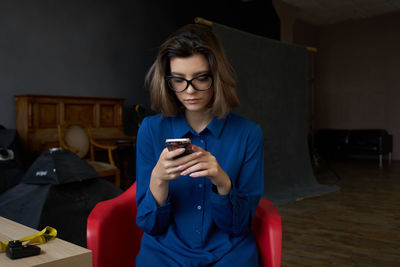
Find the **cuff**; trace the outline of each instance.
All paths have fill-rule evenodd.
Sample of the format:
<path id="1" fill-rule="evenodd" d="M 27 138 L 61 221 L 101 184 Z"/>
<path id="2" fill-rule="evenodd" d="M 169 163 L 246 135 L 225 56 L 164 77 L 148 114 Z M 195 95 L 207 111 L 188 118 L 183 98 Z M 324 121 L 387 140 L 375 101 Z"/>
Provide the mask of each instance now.
<path id="1" fill-rule="evenodd" d="M 158 206 L 156 201 L 154 197 L 149 188 L 148 188 L 144 199 L 143 200 L 142 206 L 143 210 L 143 213 L 146 214 L 153 212 L 157 212 L 155 213 L 160 214 L 167 212 L 169 212 L 170 206 L 170 197 L 168 196 L 167 200 L 160 206 Z"/>
<path id="2" fill-rule="evenodd" d="M 236 190 L 232 182 L 232 186 L 231 189 L 228 194 L 224 195 L 219 195 L 218 192 L 217 187 L 214 185 L 212 185 L 211 196 L 211 203 L 221 206 L 230 205 L 231 201 L 231 200 L 236 194 Z"/>

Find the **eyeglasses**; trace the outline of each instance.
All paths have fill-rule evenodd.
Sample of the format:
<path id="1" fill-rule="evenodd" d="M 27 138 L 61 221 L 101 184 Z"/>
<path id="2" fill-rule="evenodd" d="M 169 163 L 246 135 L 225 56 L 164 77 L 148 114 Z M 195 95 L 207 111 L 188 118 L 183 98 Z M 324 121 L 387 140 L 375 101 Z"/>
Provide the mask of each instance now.
<path id="1" fill-rule="evenodd" d="M 166 76 L 165 78 L 170 89 L 171 89 L 176 92 L 182 92 L 186 90 L 189 86 L 190 84 L 195 90 L 200 91 L 206 91 L 210 89 L 213 83 L 213 79 L 211 75 L 212 74 L 204 74 L 199 76 L 198 76 L 190 80 L 185 79 L 181 77 L 171 76 Z"/>

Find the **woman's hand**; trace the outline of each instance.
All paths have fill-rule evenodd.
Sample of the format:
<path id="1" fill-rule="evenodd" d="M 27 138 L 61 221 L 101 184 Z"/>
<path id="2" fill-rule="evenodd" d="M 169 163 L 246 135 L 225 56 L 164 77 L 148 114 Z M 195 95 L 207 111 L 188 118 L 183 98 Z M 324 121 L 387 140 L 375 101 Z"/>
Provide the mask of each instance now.
<path id="1" fill-rule="evenodd" d="M 162 152 L 156 165 L 153 169 L 151 176 L 150 185 L 150 189 L 156 201 L 159 206 L 164 203 L 168 196 L 168 187 L 169 181 L 176 179 L 180 176 L 186 165 L 190 166 L 187 162 L 192 162 L 203 153 L 196 152 L 186 156 L 179 158 L 174 158 L 182 154 L 186 150 L 183 148 L 177 149 L 173 151 L 169 151 L 166 147 Z"/>
<path id="2" fill-rule="evenodd" d="M 216 159 L 211 153 L 206 151 L 200 147 L 193 145 L 192 146 L 195 155 L 199 156 L 178 167 L 182 170 L 179 175 L 188 175 L 188 173 L 190 177 L 208 177 L 211 181 L 217 188 L 219 195 L 225 195 L 229 193 L 232 186 L 231 181 L 229 177 L 223 170 L 220 166 Z"/>
<path id="3" fill-rule="evenodd" d="M 180 148 L 173 151 L 169 151 L 166 147 L 162 152 L 157 163 L 152 172 L 152 178 L 165 182 L 176 179 L 181 175 L 182 170 L 184 170 L 184 165 L 187 165 L 187 163 L 192 161 L 196 158 L 202 154 L 200 153 L 195 153 L 179 158 L 175 158 L 182 154 L 185 150 L 184 148 Z"/>

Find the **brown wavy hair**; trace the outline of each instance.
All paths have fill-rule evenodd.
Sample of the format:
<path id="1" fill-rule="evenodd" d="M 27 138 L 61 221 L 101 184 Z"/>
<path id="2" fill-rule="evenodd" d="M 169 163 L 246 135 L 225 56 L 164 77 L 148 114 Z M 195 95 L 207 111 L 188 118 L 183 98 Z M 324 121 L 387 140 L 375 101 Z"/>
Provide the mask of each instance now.
<path id="1" fill-rule="evenodd" d="M 183 27 L 168 37 L 166 41 L 161 45 L 156 59 L 147 74 L 145 80 L 146 88 L 149 90 L 152 109 L 161 113 L 165 117 L 175 116 L 184 109 L 172 90 L 170 90 L 165 80 L 165 76 L 170 74 L 170 59 L 177 57 L 189 57 L 195 54 L 202 54 L 207 60 L 209 64 L 214 83 L 213 82 L 214 95 L 209 106 L 209 112 L 218 118 L 222 118 L 231 112 L 233 108 L 239 106 L 239 100 L 236 91 L 236 81 L 233 69 L 227 59 L 221 43 L 210 27 L 198 24 L 190 24 Z"/>

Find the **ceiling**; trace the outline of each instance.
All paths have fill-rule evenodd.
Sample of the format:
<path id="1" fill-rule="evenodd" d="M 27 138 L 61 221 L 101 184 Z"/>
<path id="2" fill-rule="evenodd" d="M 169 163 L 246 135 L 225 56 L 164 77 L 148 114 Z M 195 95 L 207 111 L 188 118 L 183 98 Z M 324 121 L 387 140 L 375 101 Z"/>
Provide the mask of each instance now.
<path id="1" fill-rule="evenodd" d="M 280 0 L 295 7 L 299 8 L 299 18 L 306 22 L 316 25 L 330 24 L 334 24 L 350 20 L 368 18 L 393 12 L 400 11 L 400 0 Z"/>

